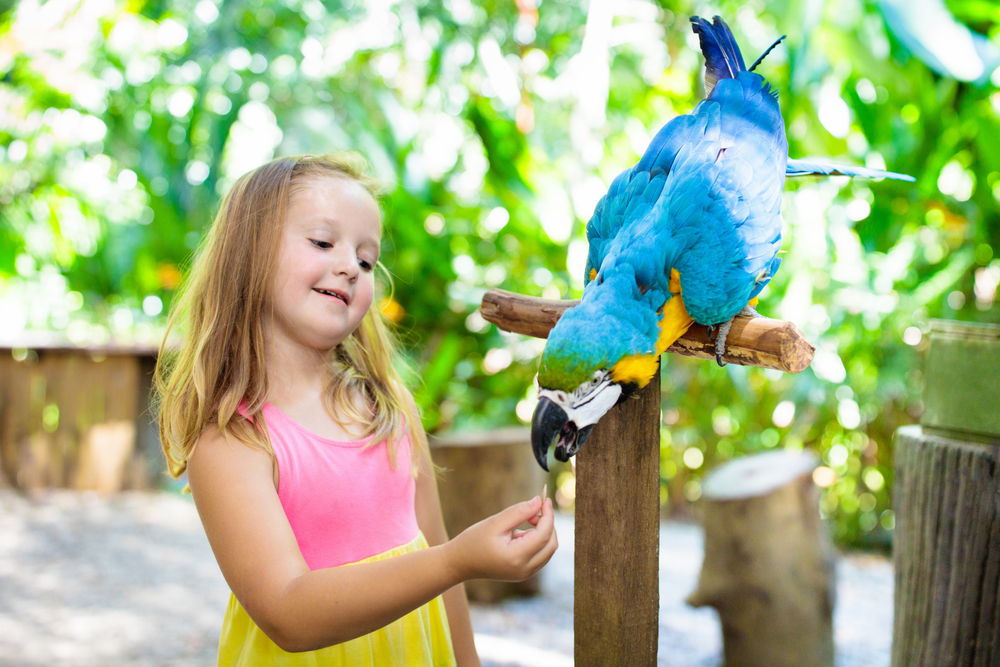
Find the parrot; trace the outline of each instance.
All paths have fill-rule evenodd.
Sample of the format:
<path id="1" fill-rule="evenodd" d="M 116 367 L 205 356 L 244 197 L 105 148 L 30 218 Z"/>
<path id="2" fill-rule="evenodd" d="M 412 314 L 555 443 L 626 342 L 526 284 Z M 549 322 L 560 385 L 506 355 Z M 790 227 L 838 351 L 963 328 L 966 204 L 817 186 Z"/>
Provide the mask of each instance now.
<path id="1" fill-rule="evenodd" d="M 589 245 L 582 301 L 564 312 L 551 331 L 541 355 L 537 377 L 538 399 L 532 418 L 531 439 L 535 459 L 548 471 L 547 451 L 554 444 L 555 459 L 564 462 L 577 453 L 600 418 L 629 395 L 648 384 L 659 368 L 659 356 L 696 321 L 715 335 L 716 358 L 721 367 L 729 327 L 737 314 L 759 316 L 751 306 L 780 266 L 782 192 L 786 176 L 843 175 L 915 180 L 903 174 L 790 157 L 776 92 L 754 69 L 785 37 L 778 39 L 748 69 L 731 31 L 719 15 L 710 22 L 694 15 L 690 20 L 704 56 L 706 96 L 691 113 L 675 116 L 658 131 L 637 163 L 617 176 L 597 205 L 585 229 Z"/>

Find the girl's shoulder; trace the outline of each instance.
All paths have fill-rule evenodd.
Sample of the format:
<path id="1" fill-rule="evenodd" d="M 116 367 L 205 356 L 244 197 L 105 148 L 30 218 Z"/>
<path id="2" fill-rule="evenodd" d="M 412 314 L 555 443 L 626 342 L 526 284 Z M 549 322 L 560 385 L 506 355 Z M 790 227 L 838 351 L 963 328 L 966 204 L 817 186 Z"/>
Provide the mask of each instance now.
<path id="1" fill-rule="evenodd" d="M 245 449 L 261 450 L 261 438 L 263 434 L 254 425 L 254 417 L 247 406 L 247 402 L 244 398 L 237 406 L 236 414 L 232 415 L 224 427 L 219 424 L 217 410 L 209 423 L 204 426 L 191 448 L 190 459 L 198 449 L 203 447 L 232 446 L 238 444 L 246 445 Z"/>
<path id="2" fill-rule="evenodd" d="M 253 465 L 258 461 L 266 461 L 270 467 L 270 459 L 266 452 L 245 442 L 220 428 L 214 423 L 204 428 L 194 444 L 188 457 L 187 465 L 188 475 L 191 485 L 195 486 L 194 478 L 199 477 L 201 472 L 207 469 L 218 471 L 226 470 L 230 472 L 233 466 Z"/>
<path id="3" fill-rule="evenodd" d="M 204 428 L 192 448 L 187 460 L 188 482 L 193 492 L 197 494 L 198 486 L 216 486 L 221 482 L 265 474 L 274 487 L 277 487 L 276 471 L 271 453 L 253 440 L 249 430 L 255 428 L 244 421 L 241 428 L 237 425 L 237 431 L 246 430 L 246 433 L 234 433 L 229 429 L 222 429 L 215 423 L 210 424 Z"/>

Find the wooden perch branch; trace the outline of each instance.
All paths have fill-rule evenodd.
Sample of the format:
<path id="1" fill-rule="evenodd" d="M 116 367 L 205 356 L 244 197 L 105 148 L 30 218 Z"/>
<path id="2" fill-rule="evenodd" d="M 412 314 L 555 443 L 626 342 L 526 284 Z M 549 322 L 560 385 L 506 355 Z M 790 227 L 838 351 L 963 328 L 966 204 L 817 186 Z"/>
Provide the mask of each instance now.
<path id="1" fill-rule="evenodd" d="M 737 317 L 728 336 L 724 361 L 735 364 L 781 370 L 790 373 L 799 373 L 810 365 L 815 349 L 803 336 L 794 323 L 766 318 L 753 318 Z M 550 300 L 527 296 L 493 288 L 484 295 L 480 311 L 484 319 L 509 332 L 545 338 L 564 311 L 578 304 L 579 300 Z M 715 347 L 708 337 L 706 327 L 696 324 L 668 348 L 667 352 L 706 359 L 715 359 Z"/>

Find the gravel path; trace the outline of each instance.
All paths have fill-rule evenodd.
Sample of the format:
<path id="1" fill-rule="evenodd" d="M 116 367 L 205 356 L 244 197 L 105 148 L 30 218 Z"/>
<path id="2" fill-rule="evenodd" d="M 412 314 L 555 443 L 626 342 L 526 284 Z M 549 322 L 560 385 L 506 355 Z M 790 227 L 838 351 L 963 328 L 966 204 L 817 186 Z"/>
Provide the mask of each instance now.
<path id="1" fill-rule="evenodd" d="M 218 570 L 190 498 L 166 493 L 126 493 L 108 498 L 59 490 L 29 500 L 7 490 L 0 491 L 0 666 L 207 666 L 214 665 L 219 629 L 229 590 Z M 560 667 L 572 665 L 573 639 L 572 609 L 573 518 L 558 514 L 557 523 L 561 546 L 543 574 L 543 595 L 533 598 L 506 601 L 494 606 L 473 605 L 472 613 L 477 644 L 485 666 Z M 659 665 L 683 667 L 717 667 L 721 661 L 721 634 L 714 610 L 687 608 L 682 599 L 693 590 L 702 560 L 702 533 L 696 525 L 661 524 Z M 892 619 L 892 566 L 887 559 L 864 555 L 850 555 L 839 558 L 835 631 L 838 667 L 885 667 L 889 665 Z"/>

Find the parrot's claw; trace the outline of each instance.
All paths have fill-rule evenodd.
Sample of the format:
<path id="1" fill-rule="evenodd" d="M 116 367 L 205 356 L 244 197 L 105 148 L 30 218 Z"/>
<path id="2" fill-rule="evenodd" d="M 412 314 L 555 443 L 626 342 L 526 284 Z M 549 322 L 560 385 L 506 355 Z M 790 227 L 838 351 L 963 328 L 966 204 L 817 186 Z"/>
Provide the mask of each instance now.
<path id="1" fill-rule="evenodd" d="M 707 337 L 710 342 L 714 342 L 713 339 L 713 334 L 715 330 L 715 325 L 706 325 L 706 333 Z"/>
<path id="2" fill-rule="evenodd" d="M 718 334 L 715 341 L 716 358 L 719 366 L 723 368 L 726 364 L 722 358 L 725 353 L 725 344 L 734 319 L 736 318 L 731 318 L 731 319 L 719 325 L 718 326 Z"/>
<path id="3" fill-rule="evenodd" d="M 729 332 L 736 317 L 744 317 L 759 318 L 763 317 L 752 306 L 747 305 L 735 316 L 726 322 L 718 325 L 718 334 L 715 340 L 716 355 L 717 363 L 721 368 L 728 364 L 722 360 L 725 353 L 725 345 Z M 707 326 L 709 340 L 712 340 L 712 333 L 716 326 Z"/>

